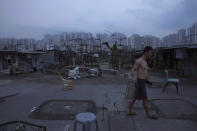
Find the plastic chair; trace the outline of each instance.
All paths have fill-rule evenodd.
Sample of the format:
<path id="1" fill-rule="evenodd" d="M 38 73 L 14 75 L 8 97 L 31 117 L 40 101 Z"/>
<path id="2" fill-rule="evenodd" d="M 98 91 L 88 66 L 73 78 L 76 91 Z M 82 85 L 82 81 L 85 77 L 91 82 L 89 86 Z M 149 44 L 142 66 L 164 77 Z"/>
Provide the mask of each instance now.
<path id="1" fill-rule="evenodd" d="M 96 131 L 98 131 L 98 125 L 97 121 L 96 116 L 94 113 L 88 112 L 83 112 L 85 113 L 80 113 L 76 115 L 75 120 L 74 127 L 74 131 L 76 131 L 77 123 L 78 123 L 82 124 L 83 128 L 83 131 L 90 131 L 90 124 L 93 122 L 95 122 L 96 127 Z"/>
<path id="2" fill-rule="evenodd" d="M 166 74 L 166 82 L 164 86 L 163 91 L 163 93 L 169 84 L 174 84 L 175 85 L 177 90 L 177 95 L 180 87 L 179 86 L 179 79 L 175 78 L 169 78 L 168 75 L 168 71 L 166 68 L 164 71 Z"/>
<path id="3" fill-rule="evenodd" d="M 68 80 L 63 78 L 61 74 L 59 72 L 57 73 L 61 81 L 62 86 L 62 90 L 72 90 L 72 80 Z"/>

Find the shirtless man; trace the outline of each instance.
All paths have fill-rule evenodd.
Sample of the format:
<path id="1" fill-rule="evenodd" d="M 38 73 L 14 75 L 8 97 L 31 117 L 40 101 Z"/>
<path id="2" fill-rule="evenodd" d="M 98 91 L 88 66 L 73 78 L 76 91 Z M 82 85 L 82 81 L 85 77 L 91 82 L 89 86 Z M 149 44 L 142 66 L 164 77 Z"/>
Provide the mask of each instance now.
<path id="1" fill-rule="evenodd" d="M 135 85 L 136 89 L 135 93 L 134 98 L 130 105 L 128 115 L 135 115 L 134 111 L 133 113 L 132 110 L 133 106 L 136 100 L 142 100 L 143 102 L 143 106 L 145 110 L 147 117 L 153 119 L 157 119 L 156 116 L 152 115 L 150 115 L 147 105 L 148 98 L 147 97 L 145 84 L 148 83 L 148 84 L 152 84 L 148 79 L 148 68 L 147 61 L 152 57 L 153 51 L 152 47 L 148 46 L 147 45 L 144 49 L 144 54 L 138 59 L 134 65 L 134 66 L 131 71 L 131 74 L 133 78 L 133 82 Z"/>

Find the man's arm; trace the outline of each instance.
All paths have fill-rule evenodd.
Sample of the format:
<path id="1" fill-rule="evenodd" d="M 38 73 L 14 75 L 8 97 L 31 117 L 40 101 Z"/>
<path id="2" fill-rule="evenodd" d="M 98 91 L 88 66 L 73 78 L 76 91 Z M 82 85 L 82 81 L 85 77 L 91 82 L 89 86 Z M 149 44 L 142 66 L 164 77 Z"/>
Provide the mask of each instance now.
<path id="1" fill-rule="evenodd" d="M 131 71 L 131 75 L 134 75 L 134 72 L 137 71 L 138 67 L 139 69 L 140 62 L 138 61 L 136 61 Z"/>
<path id="2" fill-rule="evenodd" d="M 137 79 L 137 71 L 140 65 L 140 62 L 138 61 L 137 60 L 133 67 L 131 71 L 131 75 L 133 78 L 133 82 L 136 83 Z"/>

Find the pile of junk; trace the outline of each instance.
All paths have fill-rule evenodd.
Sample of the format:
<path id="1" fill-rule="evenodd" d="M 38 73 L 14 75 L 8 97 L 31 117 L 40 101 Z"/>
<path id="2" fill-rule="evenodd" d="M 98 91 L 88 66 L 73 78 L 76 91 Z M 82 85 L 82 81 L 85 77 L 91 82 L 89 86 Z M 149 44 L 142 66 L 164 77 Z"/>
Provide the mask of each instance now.
<path id="1" fill-rule="evenodd" d="M 66 73 L 65 74 L 68 79 L 73 79 L 86 78 L 99 76 L 100 77 L 102 76 L 102 72 L 99 68 L 95 68 L 81 67 L 76 66 L 76 67 L 70 69 L 68 68 L 64 69 L 66 70 Z"/>

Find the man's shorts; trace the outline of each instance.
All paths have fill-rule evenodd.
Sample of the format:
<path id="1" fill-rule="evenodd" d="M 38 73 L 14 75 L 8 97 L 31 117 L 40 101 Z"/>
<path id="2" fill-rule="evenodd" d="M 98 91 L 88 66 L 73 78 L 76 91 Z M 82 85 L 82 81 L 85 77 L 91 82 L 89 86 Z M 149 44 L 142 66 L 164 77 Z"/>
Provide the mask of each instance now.
<path id="1" fill-rule="evenodd" d="M 147 99 L 146 86 L 146 80 L 142 79 L 139 79 L 138 77 L 137 82 L 135 85 L 136 89 L 135 93 L 135 97 L 134 98 L 138 100 L 146 100 Z"/>

